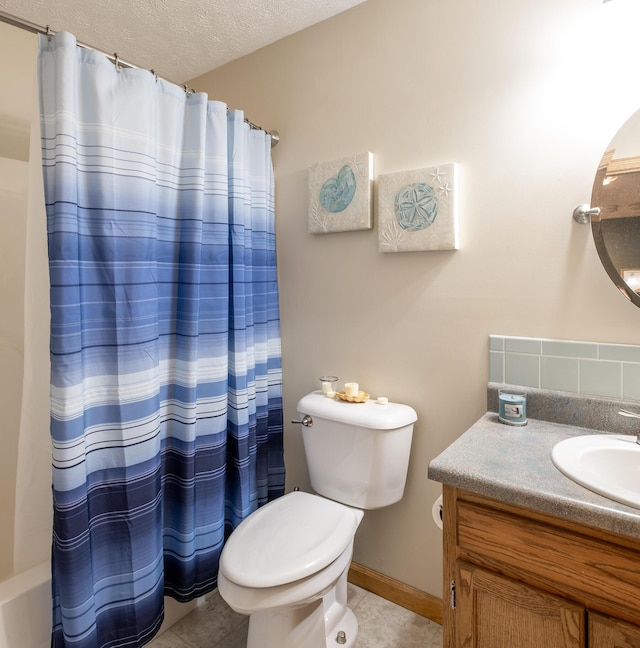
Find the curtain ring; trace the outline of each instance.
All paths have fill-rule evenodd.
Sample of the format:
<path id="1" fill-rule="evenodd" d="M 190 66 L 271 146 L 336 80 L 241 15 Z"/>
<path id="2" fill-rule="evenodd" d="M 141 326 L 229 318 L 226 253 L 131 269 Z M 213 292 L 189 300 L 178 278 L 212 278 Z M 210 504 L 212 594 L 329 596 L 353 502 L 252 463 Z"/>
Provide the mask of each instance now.
<path id="1" fill-rule="evenodd" d="M 113 58 L 114 58 L 113 62 L 116 70 L 118 72 L 120 72 L 122 68 L 120 64 L 119 58 L 117 53 L 114 53 Z"/>
<path id="2" fill-rule="evenodd" d="M 48 39 L 48 42 L 51 42 L 52 37 L 52 33 L 49 25 L 46 25 L 46 31 L 45 33 Z"/>
<path id="3" fill-rule="evenodd" d="M 154 77 L 157 84 L 158 80 L 158 76 L 155 70 L 151 69 L 150 71 Z"/>

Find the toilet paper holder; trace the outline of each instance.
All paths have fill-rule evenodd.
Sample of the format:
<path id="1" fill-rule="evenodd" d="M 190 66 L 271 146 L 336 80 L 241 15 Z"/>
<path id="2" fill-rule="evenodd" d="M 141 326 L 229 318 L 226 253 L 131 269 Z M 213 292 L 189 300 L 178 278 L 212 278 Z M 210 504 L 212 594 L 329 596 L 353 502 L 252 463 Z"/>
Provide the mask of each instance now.
<path id="1" fill-rule="evenodd" d="M 432 507 L 432 516 L 435 523 L 437 527 L 441 530 L 443 530 L 443 522 L 444 514 L 442 500 L 442 495 L 440 495 L 435 501 Z"/>

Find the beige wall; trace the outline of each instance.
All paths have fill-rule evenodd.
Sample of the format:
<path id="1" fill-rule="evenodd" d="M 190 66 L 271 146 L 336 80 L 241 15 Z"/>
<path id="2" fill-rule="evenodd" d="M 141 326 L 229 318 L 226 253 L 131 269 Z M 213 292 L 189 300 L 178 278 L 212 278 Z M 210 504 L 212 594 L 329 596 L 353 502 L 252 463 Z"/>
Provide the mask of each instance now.
<path id="1" fill-rule="evenodd" d="M 27 205 L 29 135 L 33 74 L 34 36 L 0 23 L 0 82 L 3 89 L 0 93 L 0 341 L 0 399 L 2 451 L 0 455 L 0 581 L 13 572 L 13 565 L 15 500 L 24 352 L 24 306 L 26 221 Z"/>
<path id="2" fill-rule="evenodd" d="M 22 386 L 24 345 L 23 316 L 25 225 L 27 202 L 27 189 L 28 167 L 27 162 L 0 157 L 0 226 L 2 233 L 0 240 L 0 319 L 0 411 L 2 415 L 0 466 L 0 580 L 11 574 L 13 567 L 13 545 L 16 472 Z"/>
<path id="3" fill-rule="evenodd" d="M 34 58 L 36 53 L 36 39 L 35 35 L 0 22 L 0 79 L 3 87 L 0 93 L 0 157 L 28 161 L 31 102 L 33 85 Z"/>
<path id="4" fill-rule="evenodd" d="M 407 490 L 401 504 L 366 514 L 356 538 L 355 560 L 434 595 L 441 594 L 441 536 L 431 519 L 431 506 L 441 486 L 426 479 L 428 462 L 484 413 L 489 334 L 640 343 L 640 312 L 620 295 L 599 264 L 588 227 L 571 222 L 573 207 L 590 199 L 592 178 L 602 153 L 617 128 L 640 103 L 640 85 L 635 81 L 640 60 L 632 27 L 637 21 L 621 15 L 634 2 L 625 0 L 604 4 L 599 0 L 370 0 L 354 9 L 188 83 L 244 111 L 251 120 L 280 132 L 282 141 L 274 151 L 286 421 L 294 417 L 297 400 L 326 372 L 357 381 L 368 391 L 411 404 L 418 411 Z M 375 231 L 312 236 L 307 231 L 307 168 L 312 164 L 370 150 L 375 154 L 375 174 L 452 162 L 461 164 L 460 251 L 380 255 Z M 286 424 L 288 487 L 309 485 L 298 427 Z"/>

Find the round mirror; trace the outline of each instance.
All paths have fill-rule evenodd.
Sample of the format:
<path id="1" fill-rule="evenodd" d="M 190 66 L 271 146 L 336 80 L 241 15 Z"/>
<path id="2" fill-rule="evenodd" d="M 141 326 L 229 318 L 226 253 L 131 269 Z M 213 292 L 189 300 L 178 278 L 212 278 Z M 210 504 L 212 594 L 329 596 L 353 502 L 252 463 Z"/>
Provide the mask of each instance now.
<path id="1" fill-rule="evenodd" d="M 597 171 L 592 192 L 591 205 L 600 209 L 600 213 L 591 217 L 592 231 L 597 251 L 603 265 L 610 277 L 623 294 L 640 307 L 640 111 L 637 111 L 622 127 L 611 142 L 603 156 Z"/>

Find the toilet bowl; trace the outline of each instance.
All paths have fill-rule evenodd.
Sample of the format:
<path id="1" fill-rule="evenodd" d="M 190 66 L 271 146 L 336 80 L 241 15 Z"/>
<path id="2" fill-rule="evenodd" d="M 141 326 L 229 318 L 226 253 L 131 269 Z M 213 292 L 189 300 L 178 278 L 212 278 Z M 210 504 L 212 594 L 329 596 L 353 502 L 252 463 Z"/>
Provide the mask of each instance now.
<path id="1" fill-rule="evenodd" d="M 347 604 L 347 575 L 353 551 L 354 535 L 363 516 L 363 511 L 308 493 L 294 491 L 266 505 L 244 520 L 232 534 L 223 550 L 218 577 L 219 593 L 233 610 L 251 616 L 247 648 L 281 648 L 285 647 L 326 648 L 329 638 L 334 646 L 338 637 L 340 645 L 353 646 L 357 632 L 357 622 Z"/>
<path id="2" fill-rule="evenodd" d="M 408 405 L 340 402 L 315 392 L 302 398 L 297 406 L 304 424 L 302 432 L 311 485 L 316 494 L 293 491 L 267 504 L 250 515 L 233 532 L 222 550 L 218 579 L 219 593 L 233 610 L 250 616 L 247 648 L 333 648 L 337 645 L 353 647 L 357 634 L 357 620 L 347 605 L 347 576 L 352 556 L 355 535 L 365 510 L 387 506 L 402 499 L 405 484 L 414 422 L 417 418 L 415 411 Z"/>

